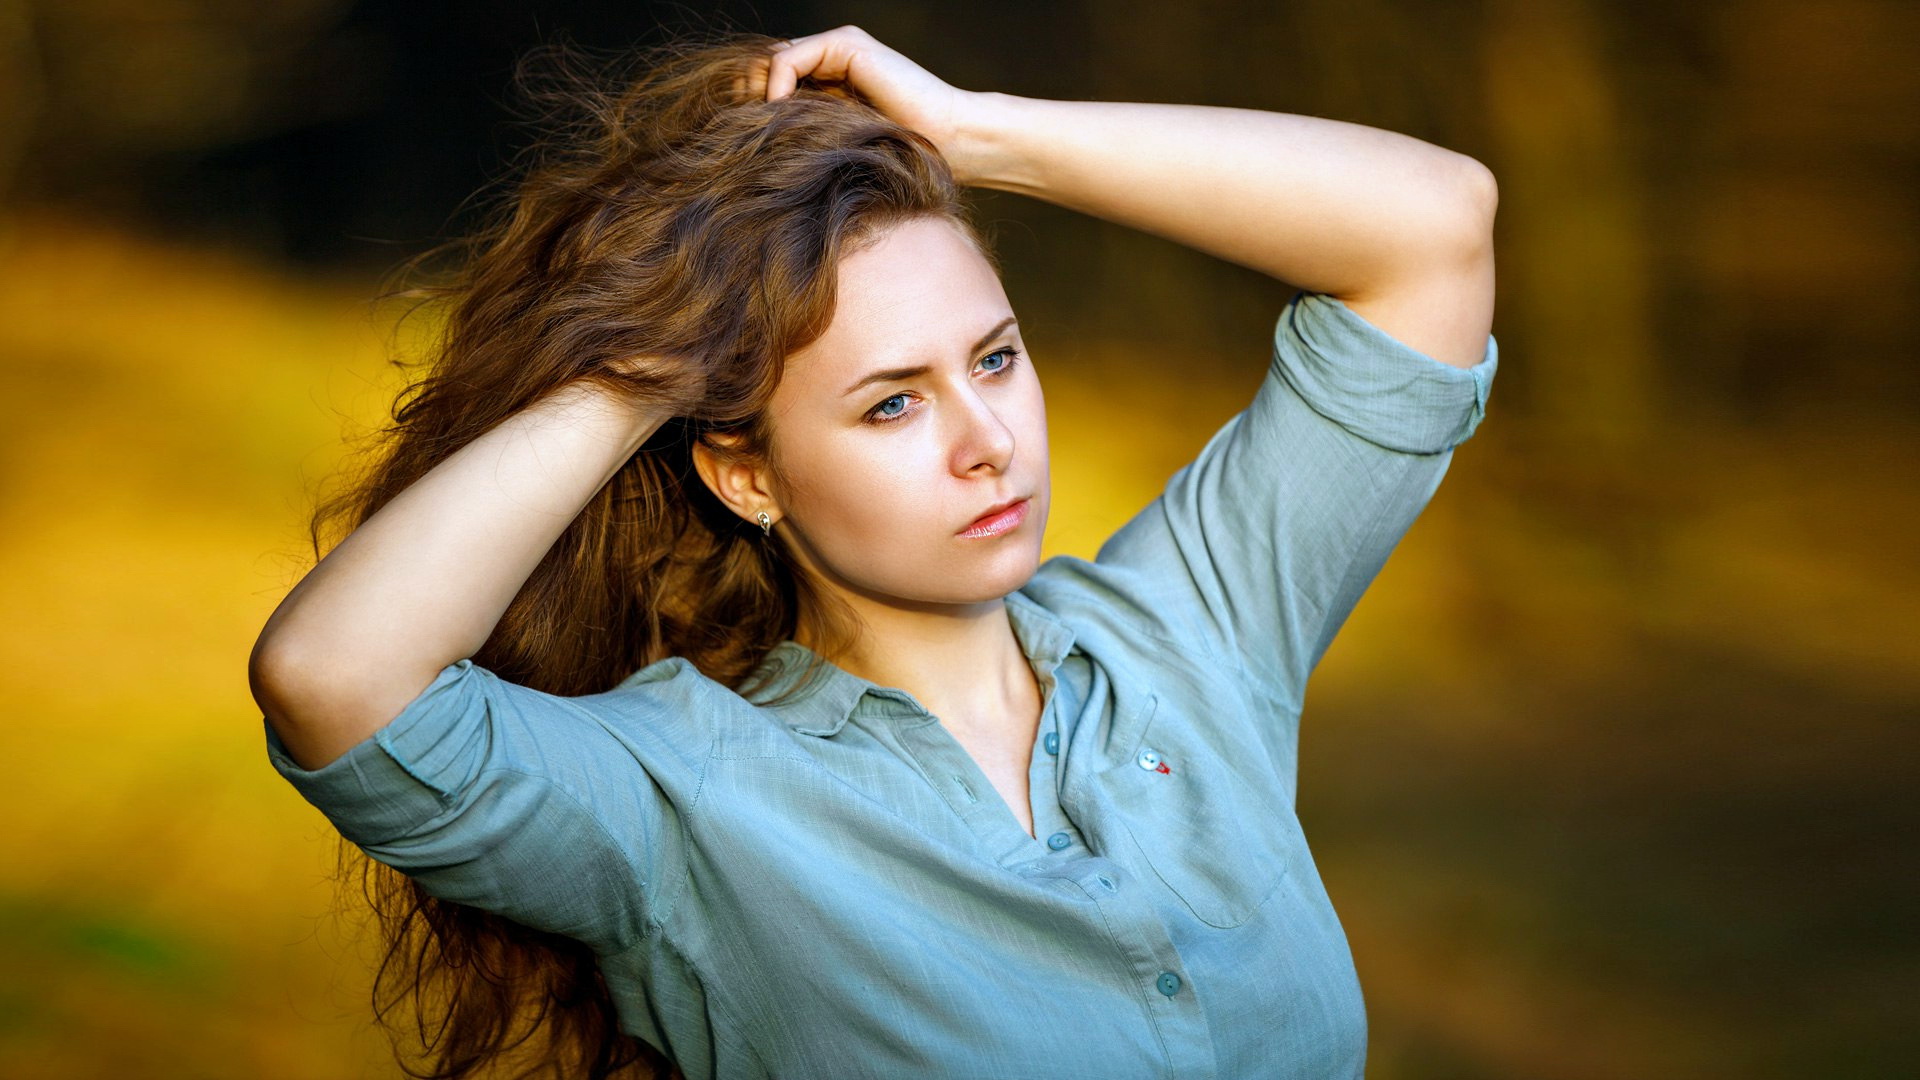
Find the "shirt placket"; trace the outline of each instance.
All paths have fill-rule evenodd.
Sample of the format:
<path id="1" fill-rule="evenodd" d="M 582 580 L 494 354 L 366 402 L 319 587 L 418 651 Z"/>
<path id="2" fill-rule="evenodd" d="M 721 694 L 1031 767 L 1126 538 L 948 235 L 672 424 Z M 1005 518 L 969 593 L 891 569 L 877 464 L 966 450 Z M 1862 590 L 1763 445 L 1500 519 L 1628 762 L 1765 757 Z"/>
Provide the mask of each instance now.
<path id="1" fill-rule="evenodd" d="M 1171 1076 L 1183 1080 L 1209 1080 L 1216 1076 L 1211 1028 L 1199 996 L 1206 990 L 1193 981 L 1147 885 L 1117 861 L 1103 854 L 1090 859 L 1070 878 L 1099 908 L 1136 995 L 1154 1026 L 1167 1055 Z M 1125 730 L 1137 732 L 1154 710 L 1154 696 L 1144 687 L 1136 687 L 1117 702 L 1104 684 L 1096 686 L 1084 657 L 1075 656 L 1062 667 L 1063 702 L 1073 702 L 1062 738 L 1069 738 L 1084 725 L 1096 732 L 1110 729 L 1123 718 Z M 1062 777 L 1073 775 L 1074 796 L 1067 799 L 1096 837 L 1113 831 L 1105 793 L 1088 783 L 1089 775 L 1103 771 L 1099 760 L 1076 761 L 1070 757 L 1062 760 Z M 1118 709 L 1118 715 L 1105 715 L 1109 709 Z"/>
<path id="2" fill-rule="evenodd" d="M 1001 865 L 1025 873 L 1073 857 L 1082 844 L 1078 829 L 1067 819 L 1058 799 L 1057 764 L 1061 739 L 1057 724 L 1056 684 L 1050 671 L 1041 675 L 1043 706 L 1029 770 L 1029 808 L 1034 817 L 1035 835 L 1030 835 L 969 753 L 938 720 L 907 697 L 874 692 L 888 699 L 883 707 L 901 723 L 901 742 L 942 797 Z"/>
<path id="3" fill-rule="evenodd" d="M 901 723 L 901 742 L 946 801 L 1002 865 L 1019 874 L 1049 882 L 1048 887 L 1073 889 L 1096 905 L 1128 978 L 1127 992 L 1138 1002 L 1164 1051 L 1174 1080 L 1215 1080 L 1211 1030 L 1180 955 L 1146 888 L 1118 863 L 1086 848 L 1081 832 L 1067 817 L 1058 797 L 1062 747 L 1070 734 L 1058 725 L 1063 709 L 1085 707 L 1069 687 L 1062 687 L 1050 673 L 1042 680 L 1047 689 L 1031 776 L 1037 837 L 1026 834 L 970 755 L 934 717 L 905 697 L 890 698 L 886 706 Z"/>

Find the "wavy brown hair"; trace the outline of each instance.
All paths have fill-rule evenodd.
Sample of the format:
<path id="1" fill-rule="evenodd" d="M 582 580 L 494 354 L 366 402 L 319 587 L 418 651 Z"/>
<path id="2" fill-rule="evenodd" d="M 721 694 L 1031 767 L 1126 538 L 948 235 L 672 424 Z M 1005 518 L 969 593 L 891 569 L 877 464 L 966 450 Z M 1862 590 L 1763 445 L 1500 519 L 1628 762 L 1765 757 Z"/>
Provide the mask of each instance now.
<path id="1" fill-rule="evenodd" d="M 578 380 L 675 408 L 675 415 L 594 495 L 541 561 L 473 660 L 503 677 L 552 694 L 604 692 L 641 667 L 669 656 L 687 657 L 704 675 L 740 691 L 767 651 L 805 626 L 825 656 L 852 638 L 851 619 L 803 572 L 777 531 L 772 543 L 719 502 L 692 468 L 694 442 L 773 467 L 766 410 L 786 356 L 824 333 L 834 313 L 838 261 L 905 219 L 932 215 L 955 223 L 998 268 L 936 146 L 843 89 L 806 82 L 773 104 L 749 88 L 775 38 L 731 31 L 654 47 L 609 70 L 566 45 L 546 47 L 523 63 L 519 81 L 542 106 L 543 134 L 513 177 L 495 191 L 488 223 L 469 236 L 410 260 L 389 297 L 408 298 L 441 317 L 425 357 L 393 360 L 411 376 L 343 491 L 319 503 L 310 527 L 316 557 L 456 450 L 547 393 Z M 666 1076 L 672 1064 L 657 1050 L 618 1029 L 614 1000 L 584 944 L 430 896 L 415 882 L 342 841 L 342 881 L 356 868 L 387 948 L 373 986 L 373 1008 L 409 1076 L 451 1078 L 502 1073 L 572 1077 Z M 402 1034 L 410 1013 L 419 1047 Z"/>

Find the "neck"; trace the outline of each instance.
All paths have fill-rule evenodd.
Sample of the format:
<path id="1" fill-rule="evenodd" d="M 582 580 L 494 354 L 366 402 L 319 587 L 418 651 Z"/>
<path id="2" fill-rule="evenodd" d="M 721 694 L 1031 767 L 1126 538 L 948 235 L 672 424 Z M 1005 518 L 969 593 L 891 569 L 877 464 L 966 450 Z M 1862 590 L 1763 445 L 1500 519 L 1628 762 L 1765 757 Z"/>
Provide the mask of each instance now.
<path id="1" fill-rule="evenodd" d="M 858 640 L 844 655 L 828 657 L 848 672 L 879 685 L 900 688 L 912 694 L 958 736 L 989 735 L 1027 723 L 1040 707 L 1040 691 L 1032 669 L 1015 633 L 1004 598 L 964 605 L 928 605 L 905 607 L 854 599 L 854 608 L 864 625 Z"/>

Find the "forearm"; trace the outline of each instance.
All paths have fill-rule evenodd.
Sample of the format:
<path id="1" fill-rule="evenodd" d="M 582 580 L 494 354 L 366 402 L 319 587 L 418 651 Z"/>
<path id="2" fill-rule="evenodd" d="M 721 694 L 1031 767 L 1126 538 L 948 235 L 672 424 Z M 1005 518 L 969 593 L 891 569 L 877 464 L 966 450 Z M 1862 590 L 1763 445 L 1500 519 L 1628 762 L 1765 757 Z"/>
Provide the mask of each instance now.
<path id="1" fill-rule="evenodd" d="M 1256 110 L 1190 105 L 1046 100 L 987 92 L 968 95 L 966 111 L 956 120 L 954 160 L 958 177 L 969 185 L 1024 194 L 1150 233 L 1259 271 L 1301 288 L 1342 297 L 1368 290 L 1415 265 L 1487 241 L 1495 198 L 1491 174 L 1472 158 L 1405 135 L 1346 122 Z"/>
<path id="2" fill-rule="evenodd" d="M 256 644 L 249 671 L 257 700 L 298 761 L 310 768 L 345 751 L 399 712 L 443 667 L 478 651 L 546 552 L 588 501 L 666 419 L 666 410 L 639 406 L 578 382 L 519 412 L 451 455 L 371 515 L 306 575 L 274 611 Z"/>

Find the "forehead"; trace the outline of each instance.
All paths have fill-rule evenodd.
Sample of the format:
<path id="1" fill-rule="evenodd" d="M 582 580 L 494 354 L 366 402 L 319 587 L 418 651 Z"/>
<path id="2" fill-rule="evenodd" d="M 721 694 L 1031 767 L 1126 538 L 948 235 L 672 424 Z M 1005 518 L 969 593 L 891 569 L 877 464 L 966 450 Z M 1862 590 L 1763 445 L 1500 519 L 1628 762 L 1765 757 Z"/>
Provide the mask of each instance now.
<path id="1" fill-rule="evenodd" d="M 869 370 L 951 360 L 1011 311 L 1002 284 L 991 266 L 954 223 L 942 218 L 915 218 L 888 228 L 877 240 L 841 259 L 838 269 L 836 308 L 829 328 L 817 339 L 788 357 L 781 393 L 834 398 Z"/>

